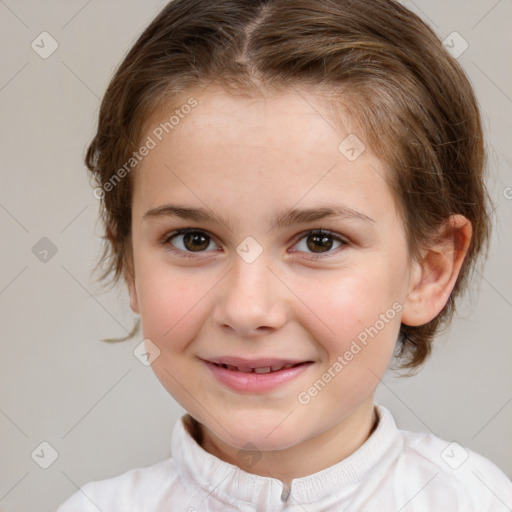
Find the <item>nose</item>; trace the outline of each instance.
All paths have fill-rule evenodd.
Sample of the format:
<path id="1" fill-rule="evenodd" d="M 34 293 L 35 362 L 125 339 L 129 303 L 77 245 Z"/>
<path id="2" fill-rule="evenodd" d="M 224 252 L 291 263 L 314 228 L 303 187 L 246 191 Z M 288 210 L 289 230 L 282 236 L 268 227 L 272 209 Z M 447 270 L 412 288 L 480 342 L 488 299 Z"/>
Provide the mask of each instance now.
<path id="1" fill-rule="evenodd" d="M 237 256 L 234 265 L 223 280 L 217 294 L 213 316 L 214 320 L 222 329 L 231 331 L 241 337 L 248 338 L 270 333 L 280 328 L 286 323 L 288 316 L 288 306 L 286 298 L 286 288 L 270 268 L 266 259 L 262 256 L 252 263 L 248 263 L 241 258 Z"/>

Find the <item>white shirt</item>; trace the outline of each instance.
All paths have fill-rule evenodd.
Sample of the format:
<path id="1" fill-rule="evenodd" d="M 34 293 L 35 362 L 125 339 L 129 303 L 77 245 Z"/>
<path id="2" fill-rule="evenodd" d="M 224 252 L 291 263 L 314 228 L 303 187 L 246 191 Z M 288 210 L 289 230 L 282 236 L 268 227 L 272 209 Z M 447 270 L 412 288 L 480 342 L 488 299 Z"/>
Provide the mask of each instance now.
<path id="1" fill-rule="evenodd" d="M 288 494 L 280 480 L 249 473 L 206 452 L 194 439 L 183 424 L 184 414 L 174 427 L 171 446 L 173 457 L 149 467 L 131 470 L 113 478 L 87 483 L 58 508 L 57 512 L 207 512 L 253 511 L 264 512 L 315 512 L 332 511 L 355 512 L 510 512 L 512 508 L 512 483 L 498 467 L 482 456 L 458 445 L 440 439 L 432 434 L 414 433 L 398 429 L 389 410 L 382 406 L 376 405 L 379 423 L 367 441 L 349 457 L 319 472 L 293 480 Z"/>

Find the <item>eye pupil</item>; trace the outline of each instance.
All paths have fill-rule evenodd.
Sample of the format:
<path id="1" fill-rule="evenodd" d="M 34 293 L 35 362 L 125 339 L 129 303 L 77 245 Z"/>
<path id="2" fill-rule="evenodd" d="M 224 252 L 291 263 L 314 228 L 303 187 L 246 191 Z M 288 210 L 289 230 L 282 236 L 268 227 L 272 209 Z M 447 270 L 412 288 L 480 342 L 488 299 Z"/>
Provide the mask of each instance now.
<path id="1" fill-rule="evenodd" d="M 185 246 L 188 249 L 192 251 L 199 251 L 203 250 L 207 248 L 209 244 L 209 238 L 201 233 L 197 232 L 191 232 L 185 234 L 183 238 L 183 242 Z"/>
<path id="2" fill-rule="evenodd" d="M 330 250 L 333 245 L 333 241 L 331 235 L 317 234 L 312 234 L 307 237 L 307 245 L 310 250 L 314 252 L 325 252 Z M 325 244 L 327 245 L 320 245 Z"/>

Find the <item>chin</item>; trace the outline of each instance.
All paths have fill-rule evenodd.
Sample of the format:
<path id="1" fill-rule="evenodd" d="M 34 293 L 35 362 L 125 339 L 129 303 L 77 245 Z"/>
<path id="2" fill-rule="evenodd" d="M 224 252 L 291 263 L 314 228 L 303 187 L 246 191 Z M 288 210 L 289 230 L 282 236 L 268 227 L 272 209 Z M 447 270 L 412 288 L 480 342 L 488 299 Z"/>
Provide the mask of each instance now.
<path id="1" fill-rule="evenodd" d="M 257 449 L 262 451 L 283 450 L 300 443 L 301 437 L 297 434 L 301 432 L 294 423 L 287 418 L 283 423 L 283 416 L 281 415 L 277 418 L 273 417 L 267 421 L 261 417 L 261 413 L 249 414 L 245 413 L 244 421 L 237 421 L 235 416 L 226 428 L 233 436 L 229 436 L 223 431 L 219 437 L 232 446 L 239 449 L 248 449 L 248 444 L 252 445 L 256 447 L 250 449 Z"/>
<path id="2" fill-rule="evenodd" d="M 242 432 L 238 432 L 233 438 L 224 439 L 225 442 L 237 449 L 261 451 L 261 452 L 285 450 L 299 443 L 299 440 L 295 441 L 286 435 L 284 439 L 279 436 L 273 439 L 273 435 L 266 437 L 266 435 L 260 432 L 247 432 L 246 435 Z"/>

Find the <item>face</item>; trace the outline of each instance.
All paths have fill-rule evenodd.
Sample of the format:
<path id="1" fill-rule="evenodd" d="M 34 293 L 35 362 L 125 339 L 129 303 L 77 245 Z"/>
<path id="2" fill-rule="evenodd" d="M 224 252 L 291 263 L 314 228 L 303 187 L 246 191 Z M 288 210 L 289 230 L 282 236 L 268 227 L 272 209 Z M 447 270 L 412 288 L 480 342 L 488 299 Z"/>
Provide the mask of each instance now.
<path id="1" fill-rule="evenodd" d="M 133 174 L 132 236 L 134 280 L 130 288 L 132 309 L 140 314 L 143 334 L 161 352 L 151 365 L 160 381 L 172 396 L 216 438 L 237 449 L 251 444 L 262 450 L 281 450 L 298 446 L 359 417 L 362 410 L 371 411 L 374 392 L 391 359 L 400 325 L 400 310 L 410 290 L 410 268 L 405 233 L 385 177 L 387 170 L 367 148 L 354 160 L 361 148 L 350 137 L 350 119 L 344 119 L 345 132 L 328 120 L 328 108 L 318 95 L 287 92 L 256 97 L 233 96 L 211 86 L 203 94 L 193 94 L 199 103 L 160 142 L 148 132 L 157 143 Z M 149 126 L 156 127 L 169 116 L 161 112 Z M 296 366 L 279 370 L 283 364 Z"/>

